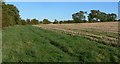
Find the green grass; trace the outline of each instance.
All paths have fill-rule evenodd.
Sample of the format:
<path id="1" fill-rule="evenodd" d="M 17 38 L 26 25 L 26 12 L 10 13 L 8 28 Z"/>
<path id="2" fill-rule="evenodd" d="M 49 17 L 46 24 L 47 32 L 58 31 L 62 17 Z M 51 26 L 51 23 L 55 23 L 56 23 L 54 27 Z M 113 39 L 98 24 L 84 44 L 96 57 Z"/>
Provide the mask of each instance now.
<path id="1" fill-rule="evenodd" d="M 96 42 L 94 41 L 90 41 L 81 36 L 72 36 L 64 34 L 63 34 L 60 32 L 56 32 L 48 30 L 42 29 L 36 27 L 30 26 L 15 26 L 13 27 L 9 27 L 4 29 L 2 34 L 3 40 L 3 51 L 2 49 L 3 57 L 3 62 L 70 62 L 85 61 L 90 62 L 88 61 L 97 62 L 95 61 L 110 62 L 119 61 L 119 57 L 120 57 L 118 48 L 117 47 L 113 47 L 108 45 L 104 45 Z"/>

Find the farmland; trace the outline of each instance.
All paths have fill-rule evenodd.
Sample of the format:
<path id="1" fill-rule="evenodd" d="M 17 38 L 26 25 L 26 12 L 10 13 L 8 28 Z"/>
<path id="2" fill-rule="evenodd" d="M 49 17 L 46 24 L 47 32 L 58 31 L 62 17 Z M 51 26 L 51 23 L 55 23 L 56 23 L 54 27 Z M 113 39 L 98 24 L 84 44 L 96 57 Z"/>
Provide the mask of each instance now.
<path id="1" fill-rule="evenodd" d="M 29 25 L 23 26 L 19 26 L 7 27 L 3 29 L 2 33 L 3 44 L 2 42 L 3 48 L 2 52 L 3 56 L 3 62 L 76 62 L 80 61 L 85 62 L 115 62 L 119 61 L 120 55 L 118 54 L 119 52 L 118 47 L 109 45 L 107 44 L 98 43 L 98 41 L 88 39 L 89 36 L 85 34 L 87 33 L 91 35 L 91 33 L 95 35 L 97 35 L 97 37 L 104 36 L 106 36 L 103 38 L 109 38 L 113 40 L 111 42 L 116 45 L 117 33 L 117 22 L 110 22 L 112 23 L 102 23 L 98 24 L 99 23 L 91 24 L 93 23 L 87 24 L 88 23 L 74 24 L 43 24 L 31 26 Z M 103 24 L 107 27 L 103 28 Z M 109 39 L 106 43 L 110 43 Z M 73 34 L 71 34 L 71 30 Z M 102 41 L 105 42 L 107 41 Z M 109 24 L 109 26 L 107 25 Z M 86 37 L 84 37 L 85 35 Z M 95 39 L 94 37 L 93 39 Z"/>
<path id="2" fill-rule="evenodd" d="M 118 45 L 118 22 L 101 22 L 99 23 L 87 23 L 73 24 L 55 24 L 43 25 L 45 24 L 39 25 L 35 25 L 38 27 L 47 29 L 51 29 L 57 31 L 61 31 L 68 34 L 75 35 L 82 35 L 87 38 L 91 40 L 92 40 L 103 43 L 104 44 L 109 44 L 114 46 Z"/>
<path id="3" fill-rule="evenodd" d="M 49 3 L 45 2 L 7 2 L 3 1 L 0 5 L 0 21 L 1 19 L 0 34 L 1 46 L 2 56 L 0 53 L 0 55 L 2 62 L 7 62 L 11 64 L 11 62 L 83 62 L 116 62 L 120 61 L 120 50 L 118 49 L 120 46 L 118 40 L 119 42 L 119 35 L 120 35 L 118 27 L 118 22 L 120 19 L 117 14 L 118 12 L 117 8 L 118 4 L 117 2 L 111 3 L 107 3 L 102 2 L 100 3 L 96 2 L 96 3 L 91 2 L 87 3 L 87 2 L 83 4 L 83 2 L 58 2 L 60 3 L 54 2 Z"/>

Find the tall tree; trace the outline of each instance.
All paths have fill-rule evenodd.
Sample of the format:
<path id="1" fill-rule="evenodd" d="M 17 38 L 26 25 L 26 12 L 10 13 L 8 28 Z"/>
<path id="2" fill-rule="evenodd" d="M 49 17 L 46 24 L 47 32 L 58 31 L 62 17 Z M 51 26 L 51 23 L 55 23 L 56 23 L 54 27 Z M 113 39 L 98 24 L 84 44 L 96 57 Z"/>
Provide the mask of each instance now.
<path id="1" fill-rule="evenodd" d="M 84 16 L 85 12 L 81 11 L 73 14 L 72 13 L 72 17 L 75 22 L 75 23 L 79 23 L 83 21 L 85 18 L 85 14 Z"/>
<path id="2" fill-rule="evenodd" d="M 100 12 L 98 16 L 98 18 L 99 18 L 101 22 L 106 22 L 108 17 L 107 18 L 107 14 L 104 12 Z"/>
<path id="3" fill-rule="evenodd" d="M 108 17 L 109 21 L 115 21 L 115 20 L 117 17 L 117 15 L 113 13 L 109 14 L 108 13 Z"/>
<path id="4" fill-rule="evenodd" d="M 6 4 L 4 1 L 2 4 L 2 25 L 3 27 L 16 25 L 17 24 L 21 24 L 20 20 L 21 20 L 19 13 L 19 11 L 16 7 L 16 6 L 10 4 Z"/>
<path id="5" fill-rule="evenodd" d="M 113 13 L 109 14 L 108 14 L 104 12 L 102 12 L 98 10 L 91 10 L 91 14 L 90 12 L 88 17 L 89 21 L 100 21 L 104 22 L 109 21 L 115 21 L 115 20 L 117 16 L 117 15 Z"/>
<path id="6" fill-rule="evenodd" d="M 99 10 L 91 10 L 91 12 L 88 17 L 89 21 L 98 21 L 99 20 L 99 16 L 100 12 Z"/>

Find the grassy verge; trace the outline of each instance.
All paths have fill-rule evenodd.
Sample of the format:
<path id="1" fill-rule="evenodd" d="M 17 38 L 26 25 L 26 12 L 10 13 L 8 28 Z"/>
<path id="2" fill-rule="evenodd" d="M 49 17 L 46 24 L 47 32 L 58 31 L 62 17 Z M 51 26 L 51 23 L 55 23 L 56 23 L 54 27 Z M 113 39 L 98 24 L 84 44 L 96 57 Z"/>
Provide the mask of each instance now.
<path id="1" fill-rule="evenodd" d="M 3 61 L 6 62 L 11 62 L 9 61 L 16 62 L 69 62 L 74 61 L 72 62 L 81 61 L 97 61 L 110 62 L 119 61 L 119 57 L 120 57 L 118 48 L 106 45 L 101 44 L 94 41 L 90 41 L 81 36 L 75 36 L 63 34 L 59 32 L 50 31 L 50 30 L 41 29 L 36 27 L 30 26 L 17 26 L 13 27 L 5 28 L 3 31 L 3 36 L 2 34 L 3 40 Z"/>

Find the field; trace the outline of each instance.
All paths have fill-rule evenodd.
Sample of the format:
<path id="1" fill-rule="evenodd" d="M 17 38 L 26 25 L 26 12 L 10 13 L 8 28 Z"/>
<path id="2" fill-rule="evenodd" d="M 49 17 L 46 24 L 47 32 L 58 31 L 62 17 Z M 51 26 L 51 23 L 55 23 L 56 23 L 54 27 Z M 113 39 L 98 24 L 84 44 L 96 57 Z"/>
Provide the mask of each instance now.
<path id="1" fill-rule="evenodd" d="M 36 25 L 41 28 L 49 29 L 52 30 L 50 29 L 57 31 L 63 31 L 61 32 L 66 33 L 72 35 L 83 35 L 84 37 L 89 39 L 92 40 L 105 44 L 109 44 L 115 46 L 119 45 L 118 44 L 118 22 L 103 22 L 99 23 L 88 23 L 74 24 L 51 24 L 47 25 L 41 24 L 43 25 Z"/>
<path id="2" fill-rule="evenodd" d="M 100 35 L 114 39 L 117 39 L 117 23 L 113 24 L 115 25 L 110 27 L 114 28 L 115 29 L 110 29 L 110 31 L 107 31 L 109 27 L 108 27 L 103 28 L 103 27 L 104 26 L 95 25 L 91 25 L 92 23 L 88 24 L 90 25 L 84 24 L 64 24 L 55 25 L 51 24 L 47 25 L 34 25 L 38 27 L 36 27 L 27 25 L 28 26 L 16 26 L 4 28 L 4 29 L 2 32 L 2 37 L 3 41 L 2 46 L 3 62 L 76 62 L 80 61 L 85 62 L 115 62 L 119 61 L 120 56 L 118 48 L 115 46 L 110 46 L 112 45 L 98 43 L 97 41 L 88 39 L 89 38 L 83 37 L 85 36 L 89 37 L 86 35 L 85 34 L 87 33 L 91 33 L 96 35 L 98 36 L 102 36 Z M 104 29 L 102 29 L 98 31 L 99 28 L 100 27 Z M 70 33 L 73 32 L 74 30 L 75 35 Z M 96 31 L 91 30 L 95 26 L 97 26 L 93 29 Z M 80 35 L 76 35 L 76 32 L 80 33 L 78 34 Z M 109 32 L 108 35 L 104 33 Z M 82 36 L 81 33 L 82 33 L 86 33 L 84 34 Z M 95 33 L 93 32 L 97 31 L 99 32 Z M 102 32 L 101 34 L 102 30 L 104 31 L 103 34 Z M 90 26 L 89 28 L 86 26 Z M 114 42 L 115 44 L 118 42 Z M 82 25 L 83 25 L 85 26 L 83 27 Z M 111 36 L 112 34 L 114 36 Z M 100 33 L 99 35 L 97 34 Z M 109 24 L 111 25 L 111 23 Z M 109 34 L 110 36 L 108 36 Z M 39 27 L 41 28 L 38 28 Z"/>

